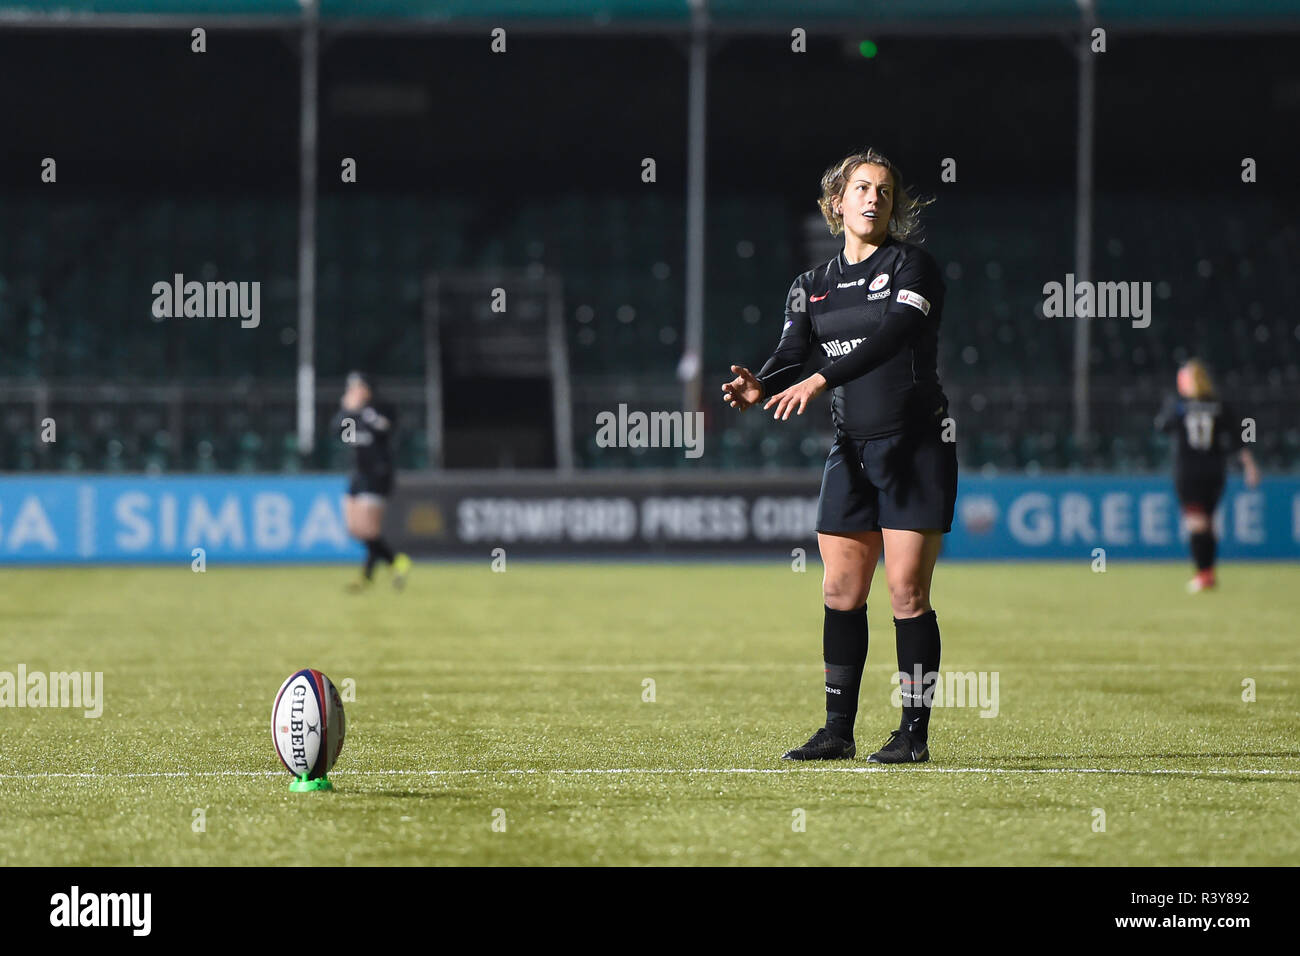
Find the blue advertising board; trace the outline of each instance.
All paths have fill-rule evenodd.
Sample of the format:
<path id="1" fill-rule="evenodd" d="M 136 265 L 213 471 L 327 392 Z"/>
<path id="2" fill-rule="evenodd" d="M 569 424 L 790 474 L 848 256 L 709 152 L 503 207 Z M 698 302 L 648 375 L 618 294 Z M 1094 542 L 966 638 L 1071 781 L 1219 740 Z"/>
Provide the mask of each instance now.
<path id="1" fill-rule="evenodd" d="M 34 475 L 23 477 L 0 477 L 0 563 L 101 563 L 189 561 L 195 547 L 204 549 L 206 560 L 245 562 L 358 559 L 362 548 L 347 535 L 342 508 L 345 482 L 336 476 L 61 476 Z"/>
<path id="2" fill-rule="evenodd" d="M 1057 475 L 1034 477 L 961 477 L 952 532 L 945 538 L 944 559 L 1075 559 L 1088 556 L 1095 547 L 1105 549 L 1107 559 L 1187 559 L 1187 549 L 1172 479 L 1155 476 L 1133 477 L 1110 475 Z M 1249 489 L 1235 476 L 1229 480 L 1214 520 L 1222 559 L 1294 559 L 1300 556 L 1300 480 L 1285 477 L 1263 478 L 1257 488 Z"/>
<path id="3" fill-rule="evenodd" d="M 802 547 L 815 557 L 818 474 L 738 477 L 718 474 L 584 474 L 565 479 L 549 474 L 451 474 L 404 477 L 390 507 L 386 532 L 394 546 L 420 555 L 482 557 L 499 545 L 521 554 L 572 556 L 615 554 L 653 558 L 707 554 L 759 557 Z M 208 562 L 320 562 L 360 559 L 362 548 L 348 536 L 343 515 L 344 479 L 340 476 L 0 476 L 0 565 L 188 562 L 199 547 Z M 953 526 L 944 543 L 944 560 L 1088 560 L 1101 547 L 1109 560 L 1188 560 L 1172 480 L 1160 476 L 1054 475 L 961 478 Z M 1232 478 L 1215 517 L 1223 559 L 1300 560 L 1300 478 L 1271 476 L 1253 490 Z"/>

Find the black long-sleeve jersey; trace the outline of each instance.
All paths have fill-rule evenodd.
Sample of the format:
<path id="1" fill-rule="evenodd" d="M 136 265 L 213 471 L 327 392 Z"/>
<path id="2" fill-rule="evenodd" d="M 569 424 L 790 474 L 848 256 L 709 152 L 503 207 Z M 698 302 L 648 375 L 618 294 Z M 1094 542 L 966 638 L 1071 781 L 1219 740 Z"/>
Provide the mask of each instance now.
<path id="1" fill-rule="evenodd" d="M 1229 454 L 1244 447 L 1241 437 L 1240 420 L 1229 406 L 1217 399 L 1197 400 L 1168 396 L 1154 423 L 1157 430 L 1171 432 L 1174 436 L 1174 472 L 1180 476 L 1202 479 L 1221 479 L 1226 473 L 1226 459 Z"/>
<path id="2" fill-rule="evenodd" d="M 332 426 L 334 433 L 353 449 L 353 472 L 358 475 L 377 480 L 386 479 L 393 474 L 393 451 L 391 443 L 396 419 L 394 408 L 386 404 L 371 404 L 355 410 L 342 409 L 336 414 Z M 345 430 L 345 423 L 350 418 L 354 424 L 350 432 Z"/>
<path id="3" fill-rule="evenodd" d="M 842 252 L 826 263 L 797 277 L 787 297 L 784 328 L 776 350 L 757 375 L 767 397 L 799 381 L 802 366 L 816 347 L 830 363 L 819 369 L 830 387 L 832 420 L 839 433 L 854 439 L 873 439 L 905 431 L 925 423 L 937 423 L 946 415 L 947 403 L 937 372 L 937 341 L 946 289 L 934 258 L 917 246 L 890 238 L 863 262 L 848 264 Z"/>

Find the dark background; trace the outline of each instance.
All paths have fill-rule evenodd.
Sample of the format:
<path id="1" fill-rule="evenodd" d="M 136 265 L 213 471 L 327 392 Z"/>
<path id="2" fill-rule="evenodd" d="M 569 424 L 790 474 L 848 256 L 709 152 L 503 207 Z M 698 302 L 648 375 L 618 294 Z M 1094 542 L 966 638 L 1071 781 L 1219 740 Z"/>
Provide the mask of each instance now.
<path id="1" fill-rule="evenodd" d="M 927 212 L 927 246 L 945 267 L 950 291 L 941 351 L 944 382 L 963 426 L 963 464 L 997 469 L 1110 467 L 1133 471 L 1162 467 L 1168 450 L 1149 432 L 1150 415 L 1182 358 L 1207 355 L 1226 390 L 1268 423 L 1264 463 L 1286 469 L 1300 461 L 1300 435 L 1285 413 L 1285 396 L 1300 389 L 1300 325 L 1294 312 L 1297 184 L 1291 173 L 1300 145 L 1300 78 L 1291 34 L 1164 35 L 1113 31 L 1097 60 L 1094 277 L 1167 284 L 1152 331 L 1098 321 L 1093 327 L 1094 433 L 1082 444 L 1070 436 L 1069 383 L 1074 323 L 1041 319 L 1042 285 L 1073 271 L 1078 70 L 1069 36 L 876 37 L 878 56 L 861 57 L 854 35 L 811 30 L 807 54 L 790 53 L 788 34 L 716 36 L 711 44 L 707 118 L 706 394 L 711 395 L 731 362 L 759 365 L 775 342 L 790 279 L 827 255 L 814 210 L 821 171 L 847 151 L 870 144 L 893 158 L 913 189 L 938 200 Z M 209 27 L 207 54 L 191 54 L 188 30 L 0 30 L 3 226 L 0 230 L 0 383 L 80 386 L 209 383 L 227 401 L 190 397 L 183 411 L 129 412 L 133 399 L 69 407 L 97 437 L 70 460 L 11 443 L 8 468 L 268 470 L 293 467 L 292 384 L 297 361 L 298 39 L 293 30 L 241 31 Z M 592 447 L 585 419 L 633 391 L 647 407 L 681 407 L 688 42 L 680 36 L 514 34 L 502 56 L 481 35 L 357 34 L 326 28 L 321 44 L 317 370 L 324 387 L 356 366 L 417 391 L 424 374 L 420 282 L 443 271 L 529 270 L 562 278 L 579 462 L 590 467 L 672 464 L 673 459 Z M 151 283 L 181 271 L 189 278 L 261 278 L 263 327 L 239 336 L 225 326 L 148 321 Z M 824 454 L 825 423 L 816 436 L 756 435 L 710 406 L 709 430 L 726 452 L 710 464 L 814 466 Z M 511 416 L 514 389 L 485 388 L 460 410 L 488 420 Z M 150 433 L 163 414 L 183 418 L 187 438 L 161 449 Z M 403 445 L 404 467 L 428 464 L 428 450 L 416 440 Z M 42 157 L 58 159 L 58 185 L 39 183 Z M 343 156 L 358 160 L 358 183 L 339 182 Z M 1258 161 L 1258 183 L 1241 183 L 1241 159 Z M 943 158 L 957 159 L 957 183 L 939 181 Z M 336 465 L 337 449 L 318 451 L 306 467 Z M 657 182 L 641 182 L 642 158 L 657 160 Z M 413 397 L 406 421 L 418 431 L 423 408 Z"/>

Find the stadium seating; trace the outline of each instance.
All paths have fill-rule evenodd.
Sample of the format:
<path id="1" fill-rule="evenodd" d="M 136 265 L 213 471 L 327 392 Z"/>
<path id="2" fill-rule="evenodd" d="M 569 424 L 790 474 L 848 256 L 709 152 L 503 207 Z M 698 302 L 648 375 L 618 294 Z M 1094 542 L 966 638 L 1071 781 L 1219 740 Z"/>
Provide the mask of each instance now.
<path id="1" fill-rule="evenodd" d="M 344 449 L 324 440 L 309 463 L 297 458 L 293 386 L 297 357 L 296 202 L 286 197 L 91 200 L 17 196 L 0 199 L 0 328 L 10 346 L 0 354 L 0 382 L 12 392 L 2 462 L 4 469 L 253 471 L 340 467 Z M 1096 319 L 1090 331 L 1094 437 L 1080 447 L 1071 434 L 1070 376 L 1075 322 L 1042 316 L 1043 284 L 1073 272 L 1073 207 L 1067 197 L 945 195 L 927 212 L 927 247 L 941 265 L 948 289 L 940 356 L 965 467 L 980 470 L 1160 469 L 1168 463 L 1167 441 L 1151 430 L 1151 418 L 1178 362 L 1192 353 L 1209 358 L 1229 399 L 1258 422 L 1257 455 L 1266 469 L 1300 469 L 1300 432 L 1288 413 L 1300 384 L 1300 326 L 1289 306 L 1300 292 L 1300 232 L 1267 202 L 1237 202 L 1227 214 L 1222 243 L 1209 243 L 1188 204 L 1177 197 L 1106 195 L 1097 200 L 1093 275 L 1099 280 L 1151 282 L 1151 326 L 1137 329 L 1126 319 Z M 402 468 L 421 468 L 428 460 L 418 386 L 424 375 L 423 279 L 432 272 L 507 269 L 562 278 L 570 371 L 576 393 L 600 396 L 602 384 L 617 376 L 667 408 L 679 407 L 685 285 L 684 208 L 658 197 L 556 195 L 531 201 L 517 216 L 487 215 L 472 199 L 459 197 L 324 195 L 318 213 L 317 364 L 323 382 L 361 365 L 412 388 L 397 453 Z M 711 195 L 707 219 L 705 398 L 711 404 L 729 363 L 760 364 L 779 337 L 785 293 L 793 276 L 813 264 L 803 237 L 809 210 L 791 208 L 782 197 Z M 740 469 L 815 467 L 823 460 L 831 429 L 821 413 L 797 427 L 774 427 L 762 415 L 737 416 L 718 404 L 708 408 L 707 465 Z M 240 330 L 237 320 L 154 319 L 152 285 L 180 273 L 188 278 L 261 281 L 261 325 Z M 676 452 L 598 448 L 586 423 L 602 404 L 575 404 L 575 455 L 583 467 L 699 467 Z M 63 388 L 51 408 L 60 428 L 57 450 L 46 450 L 30 436 L 34 402 L 22 386 L 120 383 L 119 389 Z M 322 438 L 335 396 L 321 394 L 318 420 Z M 141 397 L 136 387 L 165 385 L 178 390 Z"/>

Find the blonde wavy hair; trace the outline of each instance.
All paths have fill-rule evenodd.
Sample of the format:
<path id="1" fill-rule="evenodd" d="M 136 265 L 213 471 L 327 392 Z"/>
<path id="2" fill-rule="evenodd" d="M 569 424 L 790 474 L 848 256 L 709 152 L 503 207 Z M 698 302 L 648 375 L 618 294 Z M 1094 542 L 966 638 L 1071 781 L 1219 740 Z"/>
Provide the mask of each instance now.
<path id="1" fill-rule="evenodd" d="M 857 167 L 864 164 L 877 165 L 889 170 L 894 190 L 892 211 L 888 227 L 889 233 L 899 240 L 919 239 L 921 230 L 920 211 L 934 202 L 933 198 L 925 199 L 914 197 L 904 188 L 901 170 L 882 154 L 869 147 L 864 150 L 848 155 L 827 169 L 821 180 L 821 196 L 818 200 L 819 207 L 832 235 L 837 236 L 843 232 L 844 227 L 842 214 L 835 211 L 835 200 L 842 198 L 850 177 Z"/>
<path id="2" fill-rule="evenodd" d="M 1180 391 L 1184 389 L 1191 393 L 1188 397 L 1198 400 L 1205 400 L 1212 399 L 1215 395 L 1215 389 L 1213 381 L 1205 364 L 1198 359 L 1193 358 L 1187 361 L 1178 371 L 1178 380 Z"/>

